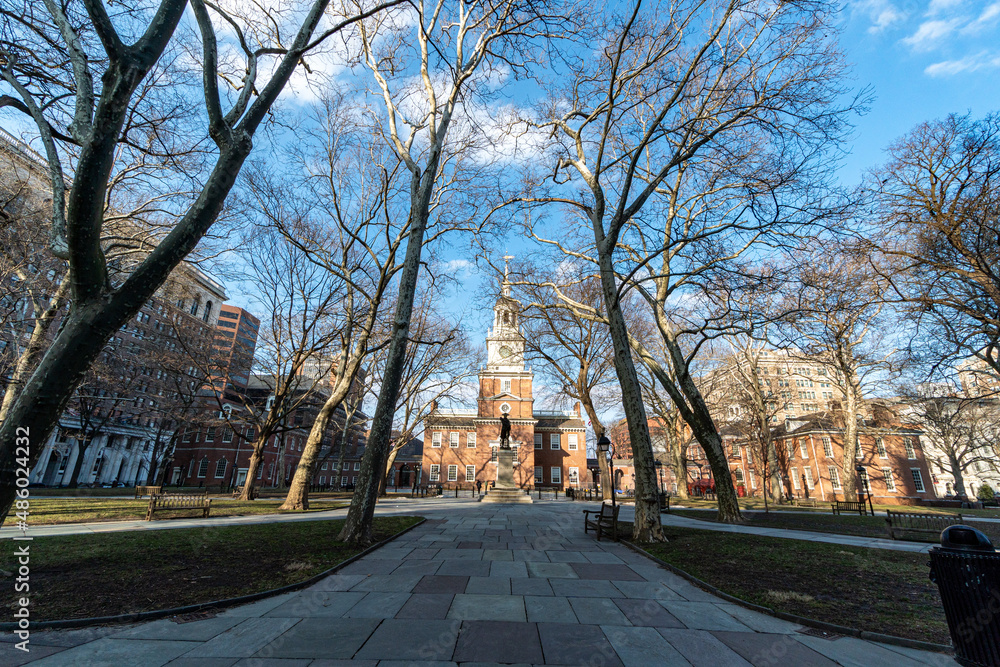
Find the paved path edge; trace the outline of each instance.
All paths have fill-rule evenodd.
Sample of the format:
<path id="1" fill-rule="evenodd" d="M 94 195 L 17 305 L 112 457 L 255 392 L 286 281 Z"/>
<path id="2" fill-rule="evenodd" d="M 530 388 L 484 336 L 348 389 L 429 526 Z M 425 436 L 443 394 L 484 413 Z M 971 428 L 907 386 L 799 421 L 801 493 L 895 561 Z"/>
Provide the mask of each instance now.
<path id="1" fill-rule="evenodd" d="M 177 615 L 194 613 L 210 609 L 230 607 L 252 602 L 276 595 L 295 591 L 309 586 L 366 556 L 426 522 L 427 518 L 421 517 L 419 521 L 326 570 L 304 580 L 281 587 L 237 597 L 160 610 L 155 610 L 110 616 L 35 622 L 30 623 L 33 629 L 71 629 L 102 625 L 148 621 Z M 4 631 L 17 629 L 18 625 L 14 622 L 2 622 L 0 626 L 0 631 Z"/>
<path id="2" fill-rule="evenodd" d="M 787 613 L 752 603 L 731 595 L 675 566 L 655 556 L 628 540 L 619 540 L 631 549 L 715 596 L 748 609 L 826 632 L 915 649 L 935 652 L 954 656 L 954 648 L 950 645 L 945 645 L 861 630 Z"/>

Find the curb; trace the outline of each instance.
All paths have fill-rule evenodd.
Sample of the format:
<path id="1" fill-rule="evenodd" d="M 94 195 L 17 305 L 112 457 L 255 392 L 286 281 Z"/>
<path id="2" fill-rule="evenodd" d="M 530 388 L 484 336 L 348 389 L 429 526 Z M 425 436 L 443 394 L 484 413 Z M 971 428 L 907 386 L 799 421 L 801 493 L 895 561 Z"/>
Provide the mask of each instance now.
<path id="1" fill-rule="evenodd" d="M 724 600 L 754 611 L 826 632 L 909 648 L 953 655 L 954 647 L 867 631 L 799 616 L 751 603 L 726 593 L 667 562 L 660 559 L 627 540 L 620 541 L 634 551 L 641 554 L 700 588 Z"/>
<path id="2" fill-rule="evenodd" d="M 237 597 L 201 603 L 174 608 L 100 617 L 34 622 L 30 624 L 32 629 L 67 629 L 93 626 L 154 620 L 170 616 L 194 613 L 210 609 L 234 606 L 301 589 L 311 585 L 369 554 L 426 522 L 427 518 L 422 518 L 417 523 L 367 548 L 361 552 L 336 565 L 305 580 L 277 588 Z M 3 621 L 0 625 L 0 632 L 17 629 L 17 623 Z"/>

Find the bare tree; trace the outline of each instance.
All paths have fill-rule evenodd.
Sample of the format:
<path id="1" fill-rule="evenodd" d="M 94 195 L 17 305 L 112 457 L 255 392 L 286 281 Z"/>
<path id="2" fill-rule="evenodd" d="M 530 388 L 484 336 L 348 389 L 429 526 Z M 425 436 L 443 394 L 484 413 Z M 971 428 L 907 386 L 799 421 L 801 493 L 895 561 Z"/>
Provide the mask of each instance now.
<path id="1" fill-rule="evenodd" d="M 579 401 L 588 417 L 596 439 L 603 437 L 606 430 L 600 415 L 617 400 L 617 386 L 614 375 L 613 348 L 607 327 L 599 317 L 585 316 L 577 310 L 565 307 L 564 302 L 556 297 L 546 285 L 550 281 L 532 282 L 536 279 L 525 276 L 521 286 L 529 299 L 520 317 L 525 331 L 527 358 L 539 361 L 562 395 L 569 399 Z M 603 304 L 598 281 L 585 279 L 566 288 L 567 293 L 575 300 L 588 306 L 597 314 L 603 313 Z M 607 460 L 604 456 L 598 455 L 603 499 L 611 500 L 612 482 Z"/>
<path id="2" fill-rule="evenodd" d="M 1000 473 L 997 445 L 997 437 L 1000 432 L 1000 415 L 995 400 L 934 391 L 928 391 L 926 387 L 917 386 L 905 389 L 903 394 L 908 417 L 915 420 L 923 432 L 925 443 L 923 451 L 929 463 L 952 476 L 954 494 L 961 497 L 967 496 L 966 479 L 969 474 L 986 470 Z"/>
<path id="3" fill-rule="evenodd" d="M 293 37 L 281 34 L 278 22 L 261 23 L 253 33 L 238 18 L 200 0 L 190 2 L 201 37 L 202 83 L 207 132 L 216 148 L 194 198 L 162 213 L 167 224 L 130 271 L 113 282 L 102 245 L 107 195 L 118 166 L 119 149 L 129 145 L 128 120 L 141 117 L 143 108 L 160 117 L 138 94 L 176 35 L 187 1 L 162 0 L 155 9 L 133 6 L 111 16 L 102 2 L 64 3 L 26 3 L 28 12 L 3 11 L 0 31 L 5 37 L 0 58 L 0 76 L 8 93 L 0 96 L 3 105 L 22 111 L 33 120 L 49 166 L 53 206 L 50 240 L 53 253 L 68 260 L 73 304 L 56 337 L 23 387 L 0 428 L 0 518 L 5 518 L 15 495 L 15 442 L 18 434 L 28 433 L 33 443 L 44 441 L 78 385 L 114 331 L 136 314 L 173 270 L 192 251 L 214 223 L 253 144 L 254 135 L 302 58 L 328 35 L 384 9 L 384 4 L 346 19 L 313 36 L 326 16 L 328 0 L 310 2 Z M 221 90 L 217 22 L 234 32 L 246 68 L 236 78 L 237 90 Z M 67 184 L 60 145 L 74 148 L 74 180 Z M 270 76 L 258 82 L 258 61 L 276 60 Z M 138 153 L 172 152 L 160 142 Z M 45 50 L 36 53 L 25 46 L 41 42 Z M 34 464 L 41 449 L 33 446 L 29 463 Z"/>
<path id="4" fill-rule="evenodd" d="M 570 64 L 570 77 L 552 88 L 552 100 L 543 111 L 548 122 L 534 123 L 552 134 L 551 157 L 555 167 L 544 192 L 539 185 L 525 199 L 569 209 L 570 222 L 579 222 L 579 234 L 565 233 L 558 239 L 541 231 L 535 236 L 591 263 L 599 273 L 636 465 L 637 495 L 634 540 L 663 540 L 655 494 L 655 470 L 647 423 L 621 301 L 623 293 L 635 289 L 647 303 L 667 351 L 668 372 L 654 372 L 703 447 L 715 475 L 722 521 L 742 520 L 721 440 L 690 370 L 691 359 L 682 349 L 697 351 L 703 339 L 712 337 L 721 297 L 715 286 L 753 282 L 741 265 L 751 254 L 746 251 L 773 242 L 812 215 L 816 202 L 808 189 L 823 176 L 822 150 L 843 131 L 844 109 L 836 107 L 843 65 L 831 36 L 835 7 L 821 3 L 765 5 L 739 0 L 707 3 L 634 3 L 609 9 L 596 37 L 595 56 Z M 673 317 L 678 304 L 704 301 L 694 322 Z M 655 358 L 639 352 L 644 361 Z"/>
<path id="5" fill-rule="evenodd" d="M 427 290 L 415 307 L 414 319 L 411 323 L 409 342 L 399 395 L 393 439 L 389 449 L 382 485 L 384 495 L 389 474 L 399 451 L 411 441 L 417 428 L 438 404 L 459 398 L 458 393 L 477 372 L 477 358 L 462 329 L 437 312 L 432 290 Z M 380 378 L 380 364 L 376 363 L 371 370 Z"/>
<path id="6" fill-rule="evenodd" d="M 472 162 L 476 133 L 453 133 L 458 117 L 463 115 L 470 101 L 494 87 L 487 81 L 491 74 L 522 71 L 533 58 L 529 43 L 546 32 L 545 2 L 537 0 L 437 0 L 433 2 L 417 1 L 395 24 L 387 17 L 358 24 L 363 64 L 369 69 L 384 103 L 384 111 L 374 114 L 376 126 L 385 128 L 385 138 L 410 178 L 406 253 L 400 279 L 385 370 L 356 489 L 340 539 L 348 543 L 365 544 L 372 542 L 372 519 L 385 466 L 404 368 L 409 329 L 424 243 L 442 232 L 450 215 L 445 211 L 435 212 L 448 185 L 461 178 L 466 159 Z M 428 232 L 434 214 L 437 218 L 438 228 Z"/>
<path id="7" fill-rule="evenodd" d="M 891 381 L 893 374 L 899 370 L 898 349 L 886 329 L 887 307 L 885 297 L 888 283 L 873 266 L 864 249 L 854 244 L 842 245 L 814 241 L 812 251 L 798 261 L 799 293 L 789 298 L 795 302 L 789 306 L 785 334 L 788 344 L 799 351 L 790 355 L 820 365 L 843 399 L 837 411 L 844 424 L 842 467 L 845 498 L 856 498 L 857 489 L 856 456 L 858 449 L 859 420 L 863 419 L 866 399 L 879 386 Z"/>
<path id="8" fill-rule="evenodd" d="M 885 276 L 912 316 L 931 336 L 921 337 L 914 351 L 933 370 L 947 370 L 948 361 L 977 356 L 996 374 L 1000 374 L 1000 242 L 998 218 L 1000 214 L 1000 113 L 993 113 L 978 121 L 967 115 L 950 115 L 944 119 L 922 123 L 889 147 L 889 162 L 872 174 L 870 187 L 877 205 L 869 238 L 874 248 L 889 259 Z"/>

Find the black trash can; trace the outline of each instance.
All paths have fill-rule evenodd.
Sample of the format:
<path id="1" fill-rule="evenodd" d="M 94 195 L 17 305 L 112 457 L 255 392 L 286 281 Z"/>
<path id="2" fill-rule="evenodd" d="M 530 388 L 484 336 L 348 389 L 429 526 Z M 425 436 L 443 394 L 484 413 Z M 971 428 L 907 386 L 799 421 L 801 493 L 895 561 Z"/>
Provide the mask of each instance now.
<path id="1" fill-rule="evenodd" d="M 930 579 L 938 585 L 958 663 L 970 667 L 1000 667 L 1000 558 L 987 536 L 975 529 L 964 525 L 954 525 L 947 528 L 941 533 L 941 546 L 930 550 Z"/>
<path id="2" fill-rule="evenodd" d="M 665 511 L 667 508 L 667 492 L 658 492 L 659 504 L 659 508 L 661 512 Z"/>

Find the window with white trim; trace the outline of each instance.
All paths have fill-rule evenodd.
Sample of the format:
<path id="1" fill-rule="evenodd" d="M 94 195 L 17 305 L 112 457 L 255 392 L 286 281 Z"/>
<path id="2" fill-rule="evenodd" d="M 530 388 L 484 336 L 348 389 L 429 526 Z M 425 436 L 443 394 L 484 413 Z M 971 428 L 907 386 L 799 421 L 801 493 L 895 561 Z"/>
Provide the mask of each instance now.
<path id="1" fill-rule="evenodd" d="M 572 433 L 567 435 L 567 449 L 570 451 L 578 451 L 578 434 Z"/>
<path id="2" fill-rule="evenodd" d="M 543 466 L 534 466 L 534 480 L 536 484 L 541 484 L 543 481 Z"/>
<path id="3" fill-rule="evenodd" d="M 216 430 L 215 427 L 209 427 L 206 432 L 205 442 L 213 442 L 214 440 Z"/>
<path id="4" fill-rule="evenodd" d="M 742 469 L 736 468 L 734 472 L 737 484 L 740 485 L 744 484 L 744 474 Z"/>
<path id="5" fill-rule="evenodd" d="M 466 465 L 466 469 L 465 482 L 475 482 L 476 474 L 474 465 Z"/>
<path id="6" fill-rule="evenodd" d="M 903 440 L 903 442 L 907 458 L 912 460 L 916 458 L 915 448 L 913 443 L 912 438 L 906 437 Z"/>
<path id="7" fill-rule="evenodd" d="M 806 484 L 806 488 L 810 490 L 814 490 L 814 482 L 811 467 L 804 467 L 803 471 L 805 478 Z"/>
<path id="8" fill-rule="evenodd" d="M 448 466 L 448 474 L 447 481 L 452 482 L 457 482 L 457 472 L 458 466 L 453 464 Z"/>
<path id="9" fill-rule="evenodd" d="M 319 479 L 319 484 L 322 486 L 326 484 L 326 476 L 320 476 Z"/>
<path id="10" fill-rule="evenodd" d="M 794 450 L 795 444 L 793 440 L 787 440 L 785 444 L 786 444 L 786 450 L 787 458 L 790 462 L 794 457 Z"/>
<path id="11" fill-rule="evenodd" d="M 568 470 L 568 482 L 571 484 L 579 484 L 579 467 L 570 467 Z"/>
<path id="12" fill-rule="evenodd" d="M 887 454 L 883 438 L 877 437 L 875 440 L 876 450 L 880 458 L 887 458 Z"/>
<path id="13" fill-rule="evenodd" d="M 467 448 L 476 448 L 477 442 L 477 434 L 474 432 L 468 432 L 467 435 Z"/>
<path id="14" fill-rule="evenodd" d="M 512 383 L 511 379 L 503 379 L 501 382 L 501 393 L 511 393 L 511 387 Z"/>
<path id="15" fill-rule="evenodd" d="M 537 432 L 534 436 L 534 449 L 539 450 L 543 449 L 543 435 Z"/>
<path id="16" fill-rule="evenodd" d="M 882 472 L 885 485 L 888 492 L 895 492 L 896 490 L 892 469 L 891 467 L 883 467 Z"/>
<path id="17" fill-rule="evenodd" d="M 224 477 L 226 471 L 227 465 L 227 460 L 223 458 L 217 462 L 217 466 L 215 472 L 215 478 L 219 478 Z"/>
<path id="18" fill-rule="evenodd" d="M 560 436 L 558 433 L 550 434 L 550 450 L 560 450 Z"/>
<path id="19" fill-rule="evenodd" d="M 857 444 L 856 455 L 856 459 L 859 460 L 863 459 L 863 449 L 861 445 L 860 440 Z"/>
<path id="20" fill-rule="evenodd" d="M 233 429 L 228 426 L 224 428 L 222 436 L 222 443 L 231 443 L 233 440 Z"/>
<path id="21" fill-rule="evenodd" d="M 442 439 L 442 432 L 432 432 L 432 448 L 440 448 Z"/>
<path id="22" fill-rule="evenodd" d="M 550 479 L 553 484 L 557 484 L 561 483 L 561 467 L 555 466 L 550 467 Z"/>
<path id="23" fill-rule="evenodd" d="M 800 454 L 803 459 L 808 459 L 808 452 L 806 440 L 807 439 L 803 438 L 799 440 L 799 446 Z"/>
<path id="24" fill-rule="evenodd" d="M 354 461 L 354 470 L 359 472 L 361 465 L 360 461 L 356 461 L 355 463 Z"/>
<path id="25" fill-rule="evenodd" d="M 753 471 L 748 469 L 747 474 L 749 478 L 750 484 L 752 489 L 756 489 L 756 484 L 755 477 Z"/>
<path id="26" fill-rule="evenodd" d="M 831 483 L 832 490 L 838 490 L 842 489 L 839 477 L 839 469 L 835 466 L 828 466 L 828 472 Z"/>
<path id="27" fill-rule="evenodd" d="M 920 470 L 916 468 L 911 468 L 911 475 L 913 479 L 915 490 L 918 492 L 924 492 L 925 490 L 924 483 L 922 478 L 922 474 Z"/>
<path id="28" fill-rule="evenodd" d="M 801 483 L 799 475 L 797 468 L 790 468 L 790 474 L 792 481 L 794 490 L 801 490 Z"/>
<path id="29" fill-rule="evenodd" d="M 432 482 L 438 482 L 440 474 L 440 464 L 433 464 L 430 466 L 429 481 Z M 344 479 L 346 480 L 346 476 Z"/>
<path id="30" fill-rule="evenodd" d="M 258 480 L 263 479 L 264 468 L 262 464 L 258 466 L 256 479 L 257 478 Z"/>
<path id="31" fill-rule="evenodd" d="M 822 443 L 824 454 L 826 458 L 833 458 L 833 450 L 832 445 L 831 438 L 827 436 L 822 437 Z"/>
<path id="32" fill-rule="evenodd" d="M 450 448 L 459 448 L 459 432 L 450 432 Z"/>
<path id="33" fill-rule="evenodd" d="M 206 477 L 208 471 L 209 463 L 208 459 L 205 458 L 200 462 L 197 476 L 200 478 Z"/>
<path id="34" fill-rule="evenodd" d="M 345 486 L 349 483 L 349 477 L 347 476 L 342 476 L 341 479 L 341 483 L 344 487 Z"/>

